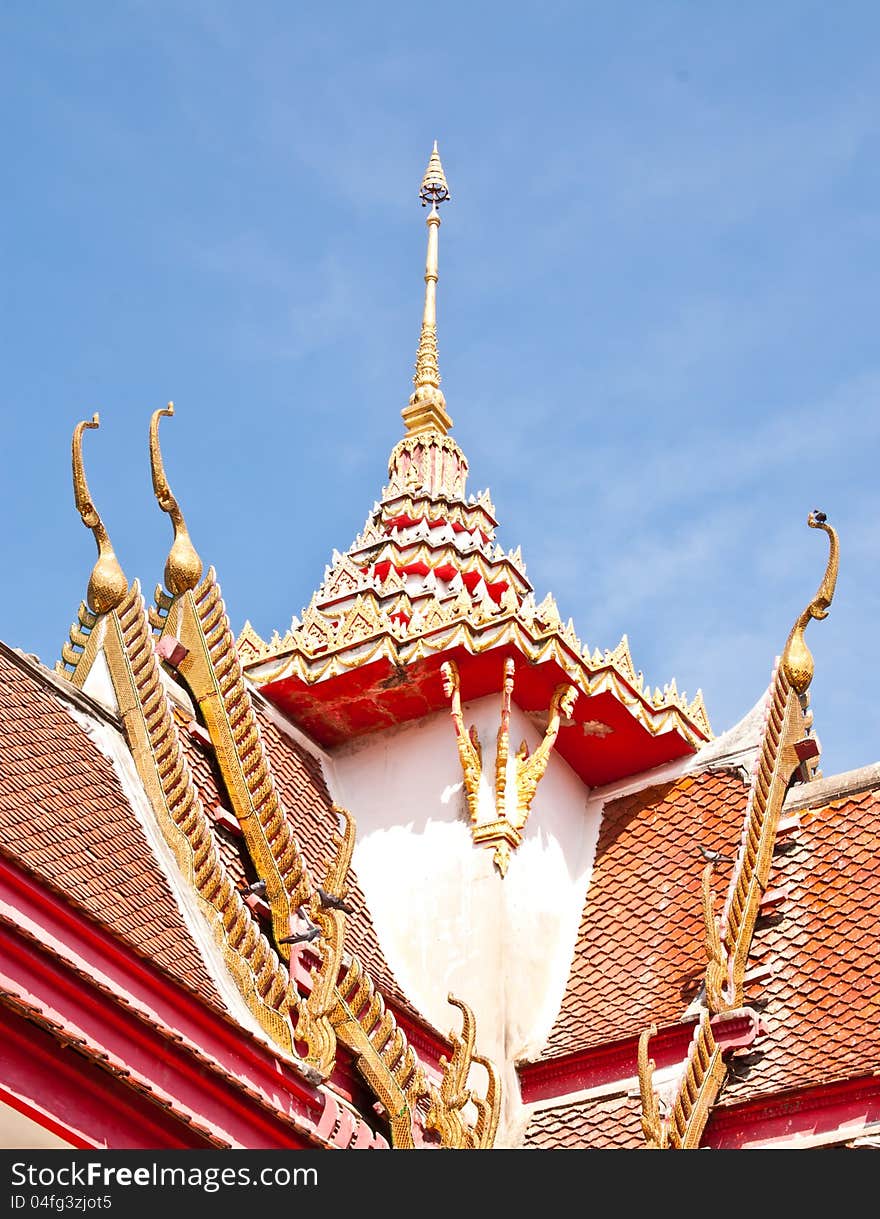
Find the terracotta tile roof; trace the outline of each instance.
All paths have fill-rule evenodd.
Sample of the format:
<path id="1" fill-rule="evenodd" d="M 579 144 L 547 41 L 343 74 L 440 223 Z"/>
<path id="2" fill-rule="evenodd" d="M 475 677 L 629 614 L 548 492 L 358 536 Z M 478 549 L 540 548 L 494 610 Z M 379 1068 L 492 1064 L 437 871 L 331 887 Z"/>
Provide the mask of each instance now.
<path id="1" fill-rule="evenodd" d="M 774 916 L 759 922 L 753 941 L 752 961 L 770 965 L 774 971 L 764 982 L 747 990 L 747 999 L 758 1000 L 768 1032 L 736 1065 L 736 1074 L 726 1085 L 718 1105 L 734 1104 L 770 1092 L 880 1071 L 880 869 L 877 862 L 880 845 L 880 788 L 847 796 L 820 808 L 800 812 L 801 825 L 790 851 L 776 851 L 769 888 L 789 887 L 788 897 Z"/>
<path id="2" fill-rule="evenodd" d="M 213 836 L 218 854 L 235 886 L 241 889 L 256 878 L 241 833 L 227 828 L 215 820 L 218 809 L 224 809 L 235 820 L 213 749 L 191 734 L 188 727 L 196 721 L 182 713 L 176 713 L 182 750 L 192 773 L 194 783 L 205 810 L 212 822 Z"/>
<path id="3" fill-rule="evenodd" d="M 645 1141 L 641 1126 L 640 1097 L 616 1095 L 612 1097 L 595 1098 L 539 1110 L 533 1114 L 526 1129 L 523 1149 L 575 1150 L 582 1149 L 644 1149 Z"/>
<path id="4" fill-rule="evenodd" d="M 598 839 L 594 865 L 584 905 L 572 965 L 560 1011 L 540 1058 L 547 1058 L 636 1034 L 653 1022 L 661 1025 L 677 1022 L 702 983 L 706 963 L 699 878 L 706 863 L 698 850 L 698 843 L 735 855 L 747 798 L 747 785 L 740 772 L 718 769 L 695 774 L 618 799 L 606 805 Z M 727 884 L 729 865 L 719 866 L 719 886 Z"/>
<path id="5" fill-rule="evenodd" d="M 74 904 L 136 952 L 217 1009 L 226 1011 L 178 908 L 175 898 L 111 764 L 67 710 L 48 673 L 4 647 L 0 648 L 0 851 Z"/>

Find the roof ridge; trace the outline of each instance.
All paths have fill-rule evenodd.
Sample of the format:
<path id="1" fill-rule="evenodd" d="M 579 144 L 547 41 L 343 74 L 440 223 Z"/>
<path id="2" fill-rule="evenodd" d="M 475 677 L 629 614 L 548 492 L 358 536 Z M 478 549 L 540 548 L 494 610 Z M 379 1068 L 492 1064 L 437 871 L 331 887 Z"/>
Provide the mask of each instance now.
<path id="1" fill-rule="evenodd" d="M 83 691 L 80 687 L 74 686 L 68 678 L 45 666 L 36 655 L 11 646 L 0 640 L 0 654 L 6 657 L 48 689 L 87 714 L 94 714 L 116 729 L 122 730 L 122 721 L 120 716 L 93 696 Z"/>
<path id="2" fill-rule="evenodd" d="M 668 1116 L 661 1116 L 658 1096 L 652 1085 L 655 1062 L 648 1057 L 648 1047 L 657 1025 L 644 1029 L 639 1039 L 639 1077 L 642 1127 L 648 1148 L 697 1148 L 719 1091 L 727 1075 L 727 1064 L 711 1027 L 711 1016 L 737 1009 L 743 1005 L 746 969 L 756 922 L 772 864 L 779 820 L 788 787 L 798 771 L 818 756 L 809 707 L 809 693 L 814 671 L 812 656 L 803 637 L 809 620 L 826 618 L 833 598 L 838 568 L 838 537 L 823 513 L 810 512 L 807 526 L 820 529 L 829 535 L 830 552 L 820 589 L 793 625 L 781 657 L 777 660 L 764 702 L 761 738 L 753 768 L 740 842 L 721 915 L 716 917 L 712 883 L 716 859 L 709 860 L 702 873 L 702 893 L 707 961 L 699 1020 Z"/>
<path id="3" fill-rule="evenodd" d="M 122 605 L 111 613 L 113 629 L 107 631 L 103 645 L 110 648 L 107 661 L 120 705 L 126 707 L 126 726 L 132 758 L 164 837 L 173 852 L 183 877 L 192 887 L 219 935 L 226 966 L 241 996 L 262 1028 L 284 1049 L 295 1055 L 288 1009 L 290 979 L 284 964 L 253 919 L 227 872 L 207 824 L 207 816 L 180 742 L 169 704 L 139 584 L 135 581 Z"/>
<path id="4" fill-rule="evenodd" d="M 823 806 L 839 798 L 880 787 L 880 761 L 860 768 L 853 769 L 830 776 L 823 776 L 802 784 L 797 785 L 790 790 L 783 805 L 783 811 L 790 812 Z"/>

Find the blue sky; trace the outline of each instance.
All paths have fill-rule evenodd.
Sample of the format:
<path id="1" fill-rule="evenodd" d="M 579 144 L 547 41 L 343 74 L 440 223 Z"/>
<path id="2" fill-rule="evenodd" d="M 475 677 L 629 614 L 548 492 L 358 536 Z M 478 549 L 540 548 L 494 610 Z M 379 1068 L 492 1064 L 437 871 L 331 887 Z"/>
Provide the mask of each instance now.
<path id="1" fill-rule="evenodd" d="M 177 413 L 161 427 L 166 470 L 203 560 L 216 566 L 234 631 L 248 618 L 267 637 L 307 604 L 334 549 L 349 546 L 382 488 L 410 389 L 422 305 L 425 229 L 416 191 L 436 138 L 453 195 L 442 211 L 438 321 L 441 375 L 456 438 L 470 459 L 471 489 L 491 488 L 505 547 L 521 545 L 538 598 L 551 590 L 584 641 L 603 650 L 627 632 L 635 664 L 652 684 L 703 692 L 715 732 L 731 727 L 759 698 L 794 619 L 816 590 L 827 558 L 826 538 L 805 526 L 808 511 L 819 506 L 841 532 L 841 574 L 831 616 L 807 629 L 817 669 L 811 697 L 827 775 L 880 759 L 872 659 L 878 613 L 878 290 L 880 286 L 880 8 L 871 3 L 445 3 L 441 5 L 131 0 L 83 5 L 7 0 L 0 21 L 4 184 L 2 484 L 6 495 L 0 637 L 53 665 L 83 594 L 96 549 L 72 505 L 69 438 L 77 421 L 99 411 L 102 427 L 84 438 L 90 488 L 126 572 L 152 596 L 172 535 L 152 496 L 148 458 L 149 415 L 173 398 Z"/>

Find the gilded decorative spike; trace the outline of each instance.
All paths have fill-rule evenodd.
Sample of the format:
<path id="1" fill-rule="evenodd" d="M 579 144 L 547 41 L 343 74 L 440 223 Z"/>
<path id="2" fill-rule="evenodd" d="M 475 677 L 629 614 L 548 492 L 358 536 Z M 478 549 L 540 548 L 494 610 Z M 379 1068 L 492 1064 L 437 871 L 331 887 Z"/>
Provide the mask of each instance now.
<path id="1" fill-rule="evenodd" d="M 426 1128 L 435 1132 L 444 1148 L 459 1149 L 484 1149 L 494 1142 L 500 1108 L 500 1088 L 497 1070 L 489 1061 L 474 1054 L 475 1024 L 473 1011 L 450 993 L 447 1000 L 463 1014 L 461 1035 L 450 1032 L 453 1053 L 450 1059 L 442 1056 L 439 1063 L 442 1074 L 439 1090 L 431 1085 L 429 1089 L 429 1105 L 425 1121 Z M 488 1078 L 486 1098 L 477 1097 L 467 1086 L 471 1065 L 476 1061 L 486 1070 Z M 463 1112 L 470 1102 L 477 1114 L 473 1127 L 468 1124 Z"/>
<path id="2" fill-rule="evenodd" d="M 730 980 L 730 968 L 726 947 L 721 935 L 720 921 L 714 913 L 715 899 L 711 881 L 714 873 L 714 864 L 710 862 L 704 868 L 701 881 L 704 925 L 704 939 L 707 961 L 705 976 L 706 1001 L 709 1011 L 713 1014 L 726 1010 L 728 1003 L 725 992 Z"/>
<path id="3" fill-rule="evenodd" d="M 72 444 L 72 463 L 75 504 L 85 526 L 93 532 L 98 550 L 98 558 L 92 570 L 87 587 L 87 599 L 90 609 L 97 614 L 107 613 L 118 606 L 128 591 L 128 584 L 114 551 L 105 527 L 91 499 L 85 473 L 82 452 L 82 434 L 85 429 L 98 429 L 100 420 L 97 411 L 90 420 L 81 421 L 74 429 Z"/>
<path id="4" fill-rule="evenodd" d="M 154 411 L 150 422 L 150 451 L 152 482 L 155 496 L 161 509 L 170 515 L 174 528 L 174 540 L 166 562 L 164 574 L 165 586 L 174 597 L 195 588 L 202 574 L 203 564 L 192 543 L 181 511 L 167 481 L 159 441 L 158 429 L 160 417 L 174 415 L 174 404 L 170 401 L 166 408 Z"/>
<path id="5" fill-rule="evenodd" d="M 792 628 L 782 656 L 773 674 L 765 706 L 764 730 L 753 772 L 738 852 L 721 918 L 715 917 L 711 864 L 704 869 L 702 880 L 703 921 L 707 961 L 704 985 L 706 998 L 666 1128 L 669 1142 L 658 1144 L 649 1099 L 642 1089 L 643 1125 L 649 1146 L 698 1147 L 714 1102 L 728 1070 L 711 1028 L 711 1016 L 742 1006 L 747 965 L 761 900 L 768 884 L 779 819 L 786 793 L 801 764 L 800 748 L 806 741 L 812 722 L 805 696 L 813 676 L 813 661 L 802 636 L 809 620 L 826 618 L 833 597 L 839 566 L 838 537 L 821 512 L 812 512 L 807 525 L 827 532 L 830 542 L 829 560 L 819 590 Z"/>
<path id="6" fill-rule="evenodd" d="M 499 1122 L 501 1103 L 501 1088 L 499 1072 L 495 1066 L 489 1059 L 475 1054 L 473 1060 L 483 1068 L 487 1078 L 485 1096 L 480 1096 L 472 1092 L 472 1102 L 477 1114 L 473 1127 L 474 1146 L 477 1150 L 493 1148 Z"/>
<path id="7" fill-rule="evenodd" d="M 656 1025 L 652 1025 L 640 1034 L 638 1049 L 638 1073 L 641 1103 L 641 1124 L 648 1149 L 666 1148 L 668 1141 L 665 1126 L 660 1114 L 658 1097 L 653 1089 L 653 1074 L 656 1062 L 649 1057 L 648 1050 L 650 1038 L 656 1035 L 657 1029 Z"/>
<path id="8" fill-rule="evenodd" d="M 267 881 L 266 899 L 270 907 L 276 942 L 287 956 L 287 945 L 282 943 L 292 930 L 291 919 L 312 894 L 307 870 L 272 775 L 214 571 L 210 569 L 198 587 L 181 595 L 174 608 L 178 636 L 188 652 L 179 667 L 202 713 L 212 739 L 223 778 L 257 872 Z"/>
<path id="9" fill-rule="evenodd" d="M 260 1025 L 287 1053 L 294 1053 L 291 1002 L 288 973 L 244 903 L 217 851 L 213 833 L 182 749 L 176 724 L 163 685 L 138 581 L 110 618 L 104 646 L 110 673 L 134 761 L 164 837 L 173 852 L 183 877 L 192 885 L 237 988 Z"/>
<path id="10" fill-rule="evenodd" d="M 435 140 L 427 168 L 420 187 L 419 196 L 422 202 L 422 206 L 427 206 L 430 202 L 433 206 L 450 198 L 448 186 L 440 159 L 436 140 Z"/>
<path id="11" fill-rule="evenodd" d="M 510 712 L 515 676 L 514 659 L 507 657 L 503 667 L 500 725 L 496 741 L 494 802 L 497 816 L 494 820 L 481 821 L 479 817 L 479 794 L 482 775 L 482 761 L 480 745 L 475 726 L 467 730 L 463 720 L 459 673 L 454 661 L 443 662 L 440 669 L 444 692 L 450 702 L 474 843 L 494 849 L 494 864 L 502 877 L 506 874 L 512 852 L 521 844 L 522 834 L 537 787 L 545 772 L 563 720 L 570 717 L 578 691 L 572 684 L 560 685 L 554 692 L 543 739 L 533 754 L 529 756 L 527 744 L 522 743 L 515 759 L 515 798 L 511 799 L 508 782 Z"/>
<path id="12" fill-rule="evenodd" d="M 154 604 L 148 608 L 148 619 L 155 634 L 160 637 L 164 632 L 169 612 L 174 601 L 173 597 L 165 592 L 161 584 L 156 584 L 154 594 Z"/>
<path id="13" fill-rule="evenodd" d="M 517 804 L 515 812 L 509 819 L 517 830 L 521 830 L 525 825 L 537 787 L 546 770 L 563 719 L 570 719 L 578 694 L 577 688 L 569 683 L 557 687 L 553 694 L 543 738 L 533 754 L 529 755 L 526 742 L 522 742 L 516 754 L 516 774 Z"/>
<path id="14" fill-rule="evenodd" d="M 455 728 L 457 745 L 462 769 L 465 792 L 472 826 L 478 822 L 480 780 L 482 775 L 482 762 L 481 751 L 475 727 L 468 730 L 464 724 L 458 668 L 453 661 L 442 663 L 440 671 L 443 682 L 444 695 L 451 700 L 451 712 Z"/>
<path id="15" fill-rule="evenodd" d="M 333 812 L 342 821 L 342 830 L 333 831 L 332 840 L 335 852 L 326 869 L 323 893 L 314 892 L 309 904 L 310 920 L 321 930 L 321 936 L 312 947 L 320 962 L 311 971 L 312 990 L 301 1010 L 296 1036 L 306 1047 L 305 1058 L 325 1078 L 332 1071 L 336 1055 L 336 1034 L 330 1017 L 337 1003 L 336 986 L 342 964 L 346 921 L 345 895 L 356 834 L 355 820 L 348 810 L 334 803 Z"/>
<path id="16" fill-rule="evenodd" d="M 358 1071 L 387 1114 L 391 1131 L 392 1145 L 396 1148 L 410 1149 L 414 1148 L 413 1117 L 415 1106 L 428 1092 L 423 1070 L 402 1032 L 397 1029 L 392 1013 L 386 1011 L 383 999 L 355 955 L 336 989 L 336 1001 L 331 1018 L 337 1036 L 353 1053 Z"/>
<path id="17" fill-rule="evenodd" d="M 252 661 L 270 653 L 269 645 L 256 633 L 249 620 L 245 624 L 236 640 L 236 648 L 243 662 Z"/>
<path id="18" fill-rule="evenodd" d="M 439 387 L 440 379 L 436 335 L 436 286 L 438 279 L 438 232 L 441 221 L 437 206 L 449 198 L 448 188 L 435 142 L 429 163 L 419 192 L 423 206 L 432 205 L 427 219 L 428 241 L 425 275 L 426 290 L 422 324 L 413 381 L 415 388 L 408 405 L 402 413 L 408 435 L 435 432 L 445 436 L 453 422 L 446 411 L 445 397 Z"/>
<path id="19" fill-rule="evenodd" d="M 806 627 L 811 619 L 821 620 L 827 617 L 834 594 L 839 566 L 839 540 L 836 530 L 828 524 L 824 513 L 813 511 L 806 520 L 809 527 L 823 530 L 829 537 L 829 556 L 824 576 L 815 596 L 795 622 L 784 649 L 782 662 L 788 681 L 798 694 L 803 694 L 811 683 L 814 670 L 814 661 L 804 637 Z"/>
<path id="20" fill-rule="evenodd" d="M 441 1056 L 439 1064 L 442 1076 L 439 1090 L 431 1088 L 431 1101 L 426 1119 L 426 1127 L 436 1132 L 444 1146 L 460 1148 L 464 1145 L 465 1129 L 462 1112 L 471 1097 L 467 1082 L 473 1055 L 475 1028 L 473 1015 L 470 1009 L 450 993 L 447 1001 L 462 1012 L 462 1036 L 449 1032 L 453 1050 L 451 1059 Z"/>
<path id="21" fill-rule="evenodd" d="M 61 658 L 54 666 L 55 672 L 71 681 L 75 686 L 82 687 L 90 669 L 100 638 L 100 632 L 94 632 L 99 617 L 89 609 L 85 601 L 81 601 L 78 611 L 77 623 L 72 624 L 69 630 L 69 641 L 62 645 Z"/>
<path id="22" fill-rule="evenodd" d="M 501 720 L 496 740 L 495 790 L 496 806 L 500 811 L 506 808 L 507 767 L 508 765 L 511 705 L 514 682 L 515 666 L 512 658 L 504 658 L 501 697 Z"/>

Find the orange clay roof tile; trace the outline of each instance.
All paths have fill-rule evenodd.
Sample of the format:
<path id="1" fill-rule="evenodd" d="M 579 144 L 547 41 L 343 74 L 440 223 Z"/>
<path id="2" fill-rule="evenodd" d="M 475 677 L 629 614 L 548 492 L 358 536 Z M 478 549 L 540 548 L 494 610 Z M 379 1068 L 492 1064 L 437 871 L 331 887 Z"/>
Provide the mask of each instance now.
<path id="1" fill-rule="evenodd" d="M 159 969 L 215 1007 L 225 1009 L 180 912 L 166 876 L 160 868 L 111 762 L 68 712 L 51 679 L 29 661 L 19 662 L 5 650 L 0 653 L 0 851 L 118 938 L 141 957 L 151 960 Z"/>
<path id="2" fill-rule="evenodd" d="M 527 1128 L 523 1145 L 525 1149 L 575 1150 L 580 1149 L 644 1149 L 645 1141 L 641 1126 L 640 1102 L 638 1097 L 617 1095 L 612 1097 L 601 1097 L 538 1110 L 532 1116 Z"/>
<path id="3" fill-rule="evenodd" d="M 720 769 L 690 775 L 614 800 L 605 807 L 569 977 L 561 1007 L 541 1057 L 545 1059 L 639 1033 L 646 1025 L 676 1023 L 699 990 L 705 967 L 700 880 L 705 863 L 697 844 L 735 855 L 747 797 L 747 786 L 740 772 Z M 727 882 L 730 864 L 719 865 L 719 885 Z"/>
<path id="4" fill-rule="evenodd" d="M 771 1093 L 880 1071 L 880 868 L 876 865 L 880 843 L 880 790 L 869 790 L 835 800 L 824 807 L 802 811 L 793 849 L 775 853 L 770 887 L 789 886 L 788 899 L 757 925 L 752 947 L 774 971 L 767 978 L 747 989 L 747 1000 L 758 1001 L 768 1032 L 737 1065 L 718 1102 L 722 1107 Z"/>

